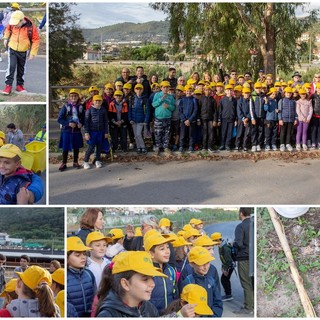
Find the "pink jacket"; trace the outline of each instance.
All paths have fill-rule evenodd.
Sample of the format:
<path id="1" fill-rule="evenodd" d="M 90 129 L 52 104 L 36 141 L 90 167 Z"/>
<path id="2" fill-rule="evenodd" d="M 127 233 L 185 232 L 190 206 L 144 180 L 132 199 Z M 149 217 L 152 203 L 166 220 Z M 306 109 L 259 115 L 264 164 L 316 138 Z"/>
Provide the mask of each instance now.
<path id="1" fill-rule="evenodd" d="M 310 120 L 313 112 L 311 100 L 303 99 L 305 100 L 299 99 L 296 104 L 296 112 L 298 116 L 298 120 L 301 121 L 303 121 L 306 117 L 309 122 Z"/>

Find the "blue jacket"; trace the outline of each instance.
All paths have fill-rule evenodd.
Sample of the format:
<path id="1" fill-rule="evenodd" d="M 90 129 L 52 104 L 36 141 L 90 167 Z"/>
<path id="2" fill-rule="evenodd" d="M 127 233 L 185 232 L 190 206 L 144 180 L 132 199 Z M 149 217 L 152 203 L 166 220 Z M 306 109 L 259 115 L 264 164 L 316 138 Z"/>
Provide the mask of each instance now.
<path id="1" fill-rule="evenodd" d="M 69 102 L 63 106 L 60 111 L 58 117 L 58 123 L 62 126 L 61 130 L 65 132 L 80 131 L 82 130 L 77 127 L 75 127 L 72 131 L 72 129 L 69 125 L 70 122 L 76 123 L 76 124 L 80 123 L 82 125 L 84 124 L 85 110 L 83 106 L 79 104 L 76 105 L 76 114 L 73 114 L 72 109 L 72 104 Z"/>
<path id="2" fill-rule="evenodd" d="M 223 312 L 223 304 L 221 299 L 221 295 L 219 277 L 216 269 L 211 263 L 208 273 L 204 276 L 198 275 L 193 270 L 192 274 L 188 275 L 182 283 L 182 288 L 188 284 L 192 283 L 197 284 L 203 287 L 207 291 L 208 297 L 208 306 L 212 309 L 213 313 L 213 317 L 221 317 Z"/>
<path id="3" fill-rule="evenodd" d="M 160 119 L 158 120 L 167 119 L 171 119 L 172 115 L 172 113 L 175 109 L 175 100 L 173 96 L 169 94 L 168 93 L 164 99 L 163 96 L 164 96 L 163 92 L 157 92 L 154 97 L 152 104 L 155 109 L 155 118 Z M 169 106 L 166 108 L 162 107 L 165 103 Z"/>
<path id="4" fill-rule="evenodd" d="M 5 178 L 4 176 L 0 175 L 0 183 L 1 181 L 0 188 L 0 204 L 17 204 L 17 194 L 20 190 L 21 187 L 26 187 L 31 183 L 33 174 L 32 172 L 22 167 L 19 167 L 16 171 L 14 175 L 9 176 Z"/>
<path id="5" fill-rule="evenodd" d="M 276 110 L 278 108 L 278 104 L 276 99 L 268 99 L 268 103 L 264 105 L 264 109 L 266 112 L 266 120 L 269 121 L 277 121 L 278 117 Z"/>
<path id="6" fill-rule="evenodd" d="M 150 108 L 149 99 L 145 96 L 139 97 L 135 94 L 132 100 L 132 104 L 129 105 L 129 121 L 133 121 L 136 123 L 148 123 L 150 118 Z"/>
<path id="7" fill-rule="evenodd" d="M 196 121 L 197 113 L 197 103 L 195 98 L 190 96 L 191 97 L 185 97 L 185 96 L 180 100 L 179 107 L 179 114 L 181 122 L 188 120 L 191 122 L 189 123 Z"/>
<path id="8" fill-rule="evenodd" d="M 264 95 L 257 95 L 253 97 L 254 104 L 253 111 L 253 118 L 251 119 L 255 120 L 258 118 L 260 118 L 265 119 L 266 113 L 264 109 Z"/>
<path id="9" fill-rule="evenodd" d="M 237 103 L 237 116 L 239 121 L 243 121 L 246 118 L 251 119 L 252 115 L 253 105 L 253 101 L 251 98 L 247 99 L 240 97 L 240 98 Z"/>
<path id="10" fill-rule="evenodd" d="M 218 112 L 218 122 L 223 122 L 221 121 L 229 122 L 233 122 L 236 120 L 237 114 L 237 101 L 234 97 L 230 97 L 224 96 L 220 101 Z"/>
<path id="11" fill-rule="evenodd" d="M 31 177 L 32 181 L 30 185 L 29 185 L 27 189 L 33 192 L 35 199 L 35 203 L 36 203 L 42 199 L 44 192 L 44 188 L 43 183 L 41 179 L 38 175 L 34 174 L 33 173 Z"/>
<path id="12" fill-rule="evenodd" d="M 291 99 L 285 98 L 284 98 L 279 101 L 278 105 L 279 115 L 278 113 L 279 120 L 283 120 L 285 122 L 293 122 L 298 119 L 298 117 L 296 111 L 296 101 Z"/>
<path id="13" fill-rule="evenodd" d="M 159 312 L 163 311 L 172 301 L 179 297 L 177 286 L 176 273 L 173 267 L 166 263 L 163 266 L 162 272 L 168 276 L 168 278 L 158 277 L 154 277 L 155 287 L 152 292 L 150 302 L 156 307 Z M 154 263 L 155 267 L 159 268 L 158 264 Z"/>
<path id="14" fill-rule="evenodd" d="M 67 302 L 71 303 L 75 308 L 77 312 L 79 317 L 90 316 L 94 294 L 95 294 L 95 280 L 94 276 L 91 271 L 85 268 L 83 269 L 79 269 L 68 267 L 67 272 Z"/>

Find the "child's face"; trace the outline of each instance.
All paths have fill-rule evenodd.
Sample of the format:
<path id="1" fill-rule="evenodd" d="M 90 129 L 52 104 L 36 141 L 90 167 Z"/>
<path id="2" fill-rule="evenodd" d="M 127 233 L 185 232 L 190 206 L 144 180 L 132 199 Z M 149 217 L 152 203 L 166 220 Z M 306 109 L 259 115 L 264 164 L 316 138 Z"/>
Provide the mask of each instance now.
<path id="1" fill-rule="evenodd" d="M 15 159 L 0 157 L 0 174 L 4 176 L 9 176 L 15 173 L 18 168 L 19 168 L 20 162 L 21 161 L 16 161 Z"/>
<path id="2" fill-rule="evenodd" d="M 137 88 L 136 90 L 135 88 L 135 92 L 138 97 L 140 97 L 142 94 L 142 89 L 141 88 Z"/>
<path id="3" fill-rule="evenodd" d="M 93 90 L 89 92 L 90 96 L 93 97 L 94 95 L 98 95 L 99 93 L 99 91 L 95 90 Z"/>
<path id="4" fill-rule="evenodd" d="M 68 265 L 74 268 L 79 268 L 77 269 L 83 268 L 85 267 L 87 258 L 86 251 L 73 251 L 69 256 L 67 260 Z"/>
<path id="5" fill-rule="evenodd" d="M 156 93 L 156 92 L 160 92 L 160 87 L 156 87 L 158 86 L 155 87 L 151 90 Z"/>
<path id="6" fill-rule="evenodd" d="M 210 266 L 210 262 L 209 262 L 205 264 L 200 266 L 195 263 L 190 263 L 190 264 L 194 270 L 198 275 L 202 275 L 203 276 L 207 274 L 209 270 Z"/>
<path id="7" fill-rule="evenodd" d="M 183 91 L 179 90 L 176 90 L 176 97 L 179 98 L 183 96 Z"/>
<path id="8" fill-rule="evenodd" d="M 223 91 L 223 87 L 219 86 L 217 86 L 216 89 L 217 93 L 222 93 Z"/>
<path id="9" fill-rule="evenodd" d="M 73 93 L 69 95 L 69 99 L 72 103 L 76 103 L 77 102 L 79 98 L 78 94 Z"/>
<path id="10" fill-rule="evenodd" d="M 94 101 L 93 102 L 93 106 L 98 109 L 100 108 L 102 104 L 102 100 L 96 100 Z"/>
<path id="11" fill-rule="evenodd" d="M 122 85 L 117 85 L 115 86 L 116 90 L 122 91 L 123 87 Z"/>
<path id="12" fill-rule="evenodd" d="M 205 96 L 210 96 L 211 92 L 211 90 L 209 89 L 204 89 L 204 92 Z"/>
<path id="13" fill-rule="evenodd" d="M 135 273 L 129 280 L 122 278 L 120 282 L 125 291 L 125 300 L 130 302 L 130 307 L 138 306 L 142 301 L 146 301 L 150 300 L 152 292 L 155 286 L 154 279 L 150 276 L 143 275 L 139 273 Z"/>
<path id="14" fill-rule="evenodd" d="M 287 98 L 291 98 L 292 94 L 293 93 L 287 92 L 285 92 L 285 97 Z"/>
<path id="15" fill-rule="evenodd" d="M 269 95 L 269 96 L 271 99 L 275 99 L 276 95 L 276 92 L 274 92 Z"/>
<path id="16" fill-rule="evenodd" d="M 122 100 L 122 96 L 118 95 L 117 96 L 116 94 L 115 99 L 119 104 Z"/>
<path id="17" fill-rule="evenodd" d="M 124 88 L 123 91 L 125 96 L 126 96 L 130 93 L 130 89 L 128 89 Z"/>
<path id="18" fill-rule="evenodd" d="M 186 97 L 190 97 L 192 94 L 192 90 L 188 89 L 187 91 L 186 89 L 185 95 L 186 93 Z"/>
<path id="19" fill-rule="evenodd" d="M 242 94 L 241 91 L 234 91 L 234 93 L 235 97 L 240 98 Z"/>
<path id="20" fill-rule="evenodd" d="M 204 247 L 208 250 L 212 257 L 214 257 L 214 247 L 212 246 L 206 246 Z"/>
<path id="21" fill-rule="evenodd" d="M 111 96 L 113 96 L 113 91 L 114 93 L 113 89 L 109 88 L 105 88 L 104 92 L 108 95 Z"/>
<path id="22" fill-rule="evenodd" d="M 90 246 L 93 250 L 90 251 L 90 256 L 97 259 L 100 259 L 105 256 L 106 253 L 107 243 L 104 239 L 97 241 L 93 241 L 90 245 Z"/>
<path id="23" fill-rule="evenodd" d="M 306 99 L 306 94 L 301 94 L 300 97 L 302 100 Z"/>
<path id="24" fill-rule="evenodd" d="M 225 90 L 226 96 L 230 97 L 232 93 L 232 90 L 231 89 L 227 89 Z"/>
<path id="25" fill-rule="evenodd" d="M 159 245 L 155 247 L 155 251 L 153 252 L 150 251 L 151 256 L 153 261 L 157 263 L 166 263 L 169 261 L 170 255 L 170 250 L 169 245 L 168 243 L 164 243 L 166 244 Z"/>
<path id="26" fill-rule="evenodd" d="M 161 91 L 165 94 L 168 94 L 169 90 L 169 87 L 163 86 L 165 87 L 161 87 Z"/>

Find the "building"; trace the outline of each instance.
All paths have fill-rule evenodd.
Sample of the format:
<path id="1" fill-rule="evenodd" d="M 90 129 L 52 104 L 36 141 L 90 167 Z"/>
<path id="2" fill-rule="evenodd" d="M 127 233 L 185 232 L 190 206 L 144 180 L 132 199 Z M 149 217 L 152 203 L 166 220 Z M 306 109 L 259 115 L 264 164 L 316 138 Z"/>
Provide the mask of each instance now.
<path id="1" fill-rule="evenodd" d="M 83 59 L 86 60 L 101 60 L 101 52 L 90 49 L 87 49 L 85 53 L 84 52 L 84 56 Z"/>

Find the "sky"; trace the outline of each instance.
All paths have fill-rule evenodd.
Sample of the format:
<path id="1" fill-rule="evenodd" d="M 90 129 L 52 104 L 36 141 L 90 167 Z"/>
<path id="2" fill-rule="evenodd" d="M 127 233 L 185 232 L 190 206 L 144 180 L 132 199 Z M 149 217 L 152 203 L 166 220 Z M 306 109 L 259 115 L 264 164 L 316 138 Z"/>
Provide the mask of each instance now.
<path id="1" fill-rule="evenodd" d="M 165 20 L 166 16 L 160 11 L 156 11 L 149 7 L 148 3 L 133 3 L 135 2 L 127 3 L 111 3 L 79 3 L 72 7 L 74 12 L 81 14 L 80 18 L 78 22 L 81 28 L 96 28 L 119 23 L 125 22 L 142 23 L 150 21 L 156 21 Z"/>

